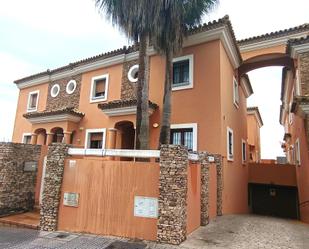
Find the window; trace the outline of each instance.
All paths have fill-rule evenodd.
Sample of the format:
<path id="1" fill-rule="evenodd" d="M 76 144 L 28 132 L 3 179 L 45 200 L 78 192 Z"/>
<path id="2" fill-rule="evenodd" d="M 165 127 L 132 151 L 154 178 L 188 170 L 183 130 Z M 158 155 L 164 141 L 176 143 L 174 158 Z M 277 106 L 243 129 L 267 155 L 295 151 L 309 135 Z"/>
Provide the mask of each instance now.
<path id="1" fill-rule="evenodd" d="M 184 89 L 193 88 L 193 55 L 189 55 L 189 56 L 178 57 L 178 58 L 173 59 L 173 80 L 172 84 L 173 90 L 179 90 Z"/>
<path id="2" fill-rule="evenodd" d="M 53 98 L 57 96 L 58 96 L 59 92 L 60 92 L 60 88 L 59 84 L 56 84 L 52 86 L 50 93 Z"/>
<path id="3" fill-rule="evenodd" d="M 39 96 L 39 91 L 33 91 L 35 92 L 30 92 L 28 98 L 27 111 L 30 112 L 37 111 Z"/>
<path id="4" fill-rule="evenodd" d="M 233 100 L 234 104 L 238 109 L 239 105 L 239 85 L 236 79 L 235 78 L 234 76 L 233 79 Z"/>
<path id="5" fill-rule="evenodd" d="M 197 126 L 196 122 L 191 124 L 177 124 L 171 125 L 171 132 L 170 143 L 173 144 L 178 145 L 182 145 L 187 147 L 189 151 L 196 151 L 197 149 Z"/>
<path id="6" fill-rule="evenodd" d="M 108 74 L 107 74 L 95 77 L 92 78 L 90 100 L 91 103 L 96 102 L 103 101 L 107 100 L 108 79 Z"/>
<path id="7" fill-rule="evenodd" d="M 31 133 L 24 133 L 22 137 L 22 143 L 27 144 L 31 144 Z"/>
<path id="8" fill-rule="evenodd" d="M 233 161 L 234 157 L 233 139 L 233 130 L 228 127 L 227 130 L 227 158 L 229 161 Z"/>
<path id="9" fill-rule="evenodd" d="M 85 148 L 88 149 L 104 149 L 105 147 L 105 139 L 106 129 L 88 129 L 86 131 Z"/>
<path id="10" fill-rule="evenodd" d="M 67 94 L 69 94 L 69 95 L 73 93 L 74 93 L 74 92 L 76 88 L 76 82 L 75 80 L 71 80 L 67 83 L 66 90 Z"/>
<path id="11" fill-rule="evenodd" d="M 242 139 L 242 163 L 244 164 L 246 161 L 247 160 L 246 155 L 247 157 L 246 152 L 247 154 L 246 149 L 246 144 L 245 140 Z"/>
<path id="12" fill-rule="evenodd" d="M 300 165 L 301 164 L 300 153 L 300 146 L 299 139 L 297 139 L 295 143 L 295 163 L 296 165 Z"/>
<path id="13" fill-rule="evenodd" d="M 134 83 L 138 81 L 138 75 L 139 65 L 136 65 L 132 66 L 129 70 L 128 74 L 128 78 L 130 82 Z"/>

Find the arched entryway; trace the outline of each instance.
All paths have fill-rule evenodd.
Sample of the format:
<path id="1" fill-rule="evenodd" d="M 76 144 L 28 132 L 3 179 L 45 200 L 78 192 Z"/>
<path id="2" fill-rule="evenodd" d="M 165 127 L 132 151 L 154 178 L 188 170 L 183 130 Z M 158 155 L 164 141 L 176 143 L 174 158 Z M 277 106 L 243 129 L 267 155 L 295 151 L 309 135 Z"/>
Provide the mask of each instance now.
<path id="1" fill-rule="evenodd" d="M 36 135 L 36 142 L 35 144 L 41 145 L 45 145 L 46 141 L 46 130 L 42 128 L 40 128 L 34 131 L 36 132 L 34 132 Z"/>
<path id="2" fill-rule="evenodd" d="M 59 127 L 54 127 L 56 128 L 51 129 L 51 134 L 52 132 L 53 136 L 52 142 L 55 143 L 62 143 L 63 141 L 64 136 L 63 129 Z"/>
<path id="3" fill-rule="evenodd" d="M 117 147 L 119 147 L 121 149 L 134 149 L 135 141 L 135 132 L 134 125 L 132 122 L 128 121 L 121 121 L 115 124 L 115 129 L 117 129 L 117 133 L 121 135 L 116 139 L 118 140 Z"/>

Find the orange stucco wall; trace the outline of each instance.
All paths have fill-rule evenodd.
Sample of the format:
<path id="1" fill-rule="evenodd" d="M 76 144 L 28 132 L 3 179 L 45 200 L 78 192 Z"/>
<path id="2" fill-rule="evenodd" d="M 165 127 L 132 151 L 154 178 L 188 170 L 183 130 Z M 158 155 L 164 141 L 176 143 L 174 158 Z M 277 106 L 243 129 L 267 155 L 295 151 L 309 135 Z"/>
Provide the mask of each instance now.
<path id="1" fill-rule="evenodd" d="M 286 51 L 286 44 L 278 44 L 280 45 L 271 46 L 264 48 L 256 49 L 244 52 L 241 53 L 243 60 L 247 60 L 247 59 L 255 57 L 261 55 L 276 53 L 285 53 Z"/>
<path id="2" fill-rule="evenodd" d="M 228 58 L 222 45 L 220 43 L 220 64 L 221 62 L 220 70 L 221 84 L 220 97 L 222 101 L 221 108 L 221 146 L 222 155 L 224 156 L 223 165 L 224 170 L 223 173 L 224 180 L 223 187 L 223 214 L 236 213 L 244 213 L 248 212 L 247 197 L 248 169 L 246 164 L 242 164 L 242 154 L 241 149 L 242 139 L 246 141 L 247 139 L 247 130 L 246 114 L 247 110 L 245 97 L 241 87 L 239 87 L 239 107 L 236 107 L 233 103 L 233 75 L 237 78 Z M 233 130 L 234 141 L 234 161 L 227 161 L 227 126 Z"/>
<path id="3" fill-rule="evenodd" d="M 296 175 L 296 169 L 294 165 L 287 165 L 269 164 L 255 163 L 251 163 L 253 164 L 249 164 L 249 182 L 252 183 L 270 184 L 286 186 L 297 186 Z"/>
<path id="4" fill-rule="evenodd" d="M 260 128 L 255 116 L 256 115 L 251 114 L 247 114 L 248 140 L 248 144 L 252 146 L 254 146 L 254 151 L 251 152 L 253 161 L 258 161 L 261 157 L 260 138 Z"/>
<path id="5" fill-rule="evenodd" d="M 64 176 L 61 193 L 68 192 L 72 192 L 79 193 L 79 206 L 76 208 L 63 205 L 63 193 L 60 205 L 58 225 L 58 230 L 92 233 L 97 234 L 112 235 L 150 240 L 156 240 L 157 232 L 157 219 L 151 218 L 134 217 L 134 196 L 158 197 L 159 193 L 158 185 L 159 183 L 159 163 L 146 163 L 111 161 L 103 161 L 99 159 L 75 159 L 71 158 L 70 160 L 75 160 L 77 165 L 69 167 L 69 160 L 66 161 L 64 172 Z"/>
<path id="6" fill-rule="evenodd" d="M 309 200 L 309 154 L 308 152 L 309 150 L 306 133 L 304 118 L 298 113 L 297 115 L 293 114 L 290 120 L 287 114 L 283 124 L 286 132 L 291 134 L 291 138 L 287 144 L 287 148 L 295 144 L 296 140 L 299 139 L 300 147 L 300 165 L 296 166 L 296 172 L 298 189 L 299 199 L 299 203 L 301 204 Z M 292 101 L 292 93 L 296 86 L 296 78 L 290 76 L 290 82 L 287 82 L 287 105 Z M 301 220 L 309 223 L 309 205 L 300 205 L 300 212 Z M 291 160 L 291 153 L 287 152 L 289 160 Z"/>
<path id="7" fill-rule="evenodd" d="M 188 182 L 187 203 L 187 234 L 190 234 L 200 226 L 200 222 L 201 204 L 200 206 L 201 200 L 201 168 L 200 164 L 193 164 L 191 163 L 188 168 Z"/>

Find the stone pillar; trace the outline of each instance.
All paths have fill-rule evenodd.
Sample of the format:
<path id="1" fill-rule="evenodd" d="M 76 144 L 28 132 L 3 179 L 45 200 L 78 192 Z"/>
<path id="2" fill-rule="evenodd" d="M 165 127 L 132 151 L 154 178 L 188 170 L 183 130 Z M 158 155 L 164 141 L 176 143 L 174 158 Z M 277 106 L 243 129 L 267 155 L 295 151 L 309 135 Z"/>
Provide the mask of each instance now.
<path id="1" fill-rule="evenodd" d="M 48 145 L 52 144 L 54 135 L 54 133 L 49 133 L 45 134 L 47 135 L 46 141 L 46 145 Z"/>
<path id="2" fill-rule="evenodd" d="M 209 173 L 209 165 L 208 158 L 209 154 L 206 152 L 202 152 L 200 153 L 199 154 L 199 158 L 201 166 L 201 222 L 201 226 L 206 226 L 209 222 Z"/>
<path id="3" fill-rule="evenodd" d="M 217 173 L 217 216 L 222 216 L 223 197 L 223 169 L 222 156 L 220 155 L 215 155 L 215 161 Z"/>
<path id="4" fill-rule="evenodd" d="M 53 143 L 48 149 L 47 159 L 46 164 L 46 174 L 44 180 L 44 185 L 42 203 L 40 213 L 40 227 L 42 231 L 56 231 L 57 227 L 59 207 L 61 195 L 61 189 L 65 158 L 68 156 L 68 150 L 69 146 L 63 143 Z"/>
<path id="5" fill-rule="evenodd" d="M 157 226 L 157 242 L 178 245 L 186 239 L 187 231 L 187 186 L 188 152 L 185 147 L 177 145 L 162 145 L 160 155 L 160 168 L 159 191 L 159 214 Z"/>
<path id="6" fill-rule="evenodd" d="M 64 133 L 63 131 L 64 136 L 63 141 L 63 143 L 68 144 L 72 144 L 70 143 L 72 132 L 65 131 Z"/>
<path id="7" fill-rule="evenodd" d="M 32 145 L 36 145 L 37 143 L 37 134 L 33 133 L 32 135 L 31 133 L 31 143 Z"/>

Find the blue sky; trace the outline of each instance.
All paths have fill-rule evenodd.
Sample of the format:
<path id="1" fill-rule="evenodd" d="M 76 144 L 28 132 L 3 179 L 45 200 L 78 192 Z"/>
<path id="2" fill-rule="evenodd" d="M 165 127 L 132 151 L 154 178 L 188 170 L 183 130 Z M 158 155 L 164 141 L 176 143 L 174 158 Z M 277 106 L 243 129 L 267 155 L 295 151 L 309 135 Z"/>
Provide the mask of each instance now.
<path id="1" fill-rule="evenodd" d="M 39 72 L 65 65 L 71 62 L 114 49 L 119 48 L 128 43 L 127 39 L 122 35 L 109 23 L 99 15 L 92 0 L 17 0 L 13 1 L 3 0 L 0 4 L 0 131 L 0 140 L 11 140 L 17 102 L 18 90 L 13 84 L 14 80 Z M 220 18 L 226 14 L 229 14 L 237 39 L 248 37 L 295 26 L 309 22 L 309 5 L 308 0 L 295 0 L 291 2 L 276 0 L 221 0 L 220 4 L 209 17 L 205 18 L 205 22 Z M 259 105 L 261 110 L 265 125 L 262 131 L 263 158 L 271 158 L 281 153 L 279 142 L 282 138 L 282 129 L 278 124 L 281 69 L 277 68 L 268 68 L 254 71 L 249 74 L 255 93 L 249 100 L 249 105 Z M 265 86 L 272 97 L 265 98 Z"/>

